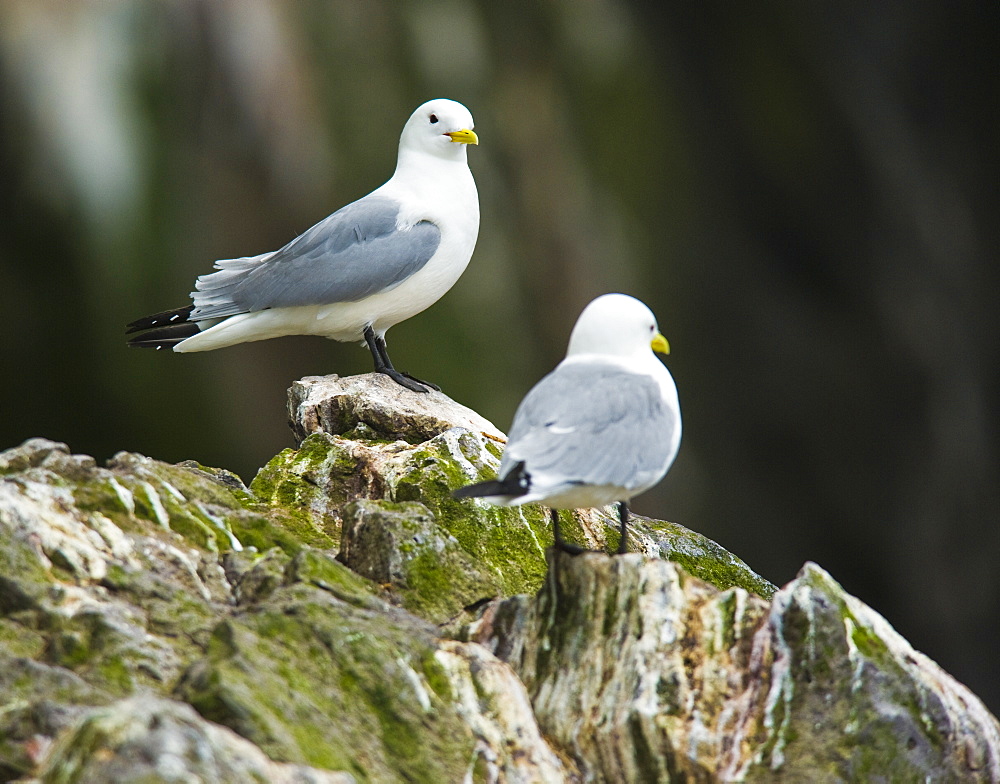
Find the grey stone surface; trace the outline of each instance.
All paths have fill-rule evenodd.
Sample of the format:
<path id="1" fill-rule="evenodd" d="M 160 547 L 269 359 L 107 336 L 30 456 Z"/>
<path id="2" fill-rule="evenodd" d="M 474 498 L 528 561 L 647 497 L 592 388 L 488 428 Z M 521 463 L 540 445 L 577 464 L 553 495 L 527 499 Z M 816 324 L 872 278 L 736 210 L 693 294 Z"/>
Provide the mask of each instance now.
<path id="1" fill-rule="evenodd" d="M 506 437 L 496 426 L 475 412 L 456 402 L 441 392 L 433 390 L 426 393 L 416 393 L 406 389 L 382 374 L 373 373 L 365 375 L 346 377 L 334 375 L 305 377 L 293 383 L 289 393 L 288 410 L 291 427 L 299 444 L 311 433 L 322 432 L 337 435 L 352 435 L 363 438 L 375 435 L 379 438 L 418 443 L 429 439 L 453 427 L 459 427 L 488 435 L 503 443 Z"/>
<path id="2" fill-rule="evenodd" d="M 326 771 L 301 765 L 273 761 L 251 743 L 230 730 L 206 721 L 188 705 L 159 697 L 146 695 L 124 699 L 102 707 L 86 710 L 70 729 L 48 752 L 37 778 L 40 783 L 71 781 L 77 784 L 146 784 L 150 782 L 211 782 L 215 784 L 244 784 L 251 782 L 274 784 L 355 784 L 355 778 L 346 773 Z"/>

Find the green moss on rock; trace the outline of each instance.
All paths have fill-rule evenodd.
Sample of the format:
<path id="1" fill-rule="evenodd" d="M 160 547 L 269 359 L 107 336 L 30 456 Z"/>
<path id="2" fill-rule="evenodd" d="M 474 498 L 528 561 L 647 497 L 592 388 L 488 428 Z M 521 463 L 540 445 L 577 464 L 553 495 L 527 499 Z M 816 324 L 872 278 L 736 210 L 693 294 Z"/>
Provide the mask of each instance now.
<path id="1" fill-rule="evenodd" d="M 493 476 L 501 447 L 468 431 L 436 429 L 433 438 L 388 442 L 376 427 L 359 420 L 348 438 L 317 433 L 272 459 L 248 488 L 232 473 L 190 462 L 176 466 L 122 452 L 104 467 L 53 442 L 35 440 L 0 455 L 0 763 L 0 778 L 29 775 L 36 737 L 55 738 L 84 705 L 99 705 L 120 695 L 174 692 L 210 719 L 233 728 L 276 759 L 350 771 L 360 781 L 454 781 L 493 775 L 489 722 L 510 708 L 478 678 L 470 658 L 471 688 L 447 663 L 460 657 L 438 638 L 443 628 L 458 628 L 483 598 L 515 596 L 481 615 L 499 656 L 553 677 L 536 702 L 560 685 L 574 707 L 588 676 L 597 690 L 613 687 L 622 668 L 616 658 L 631 635 L 648 643 L 657 621 L 672 634 L 662 658 L 678 657 L 677 668 L 651 677 L 643 694 L 659 702 L 654 728 L 643 711 L 633 712 L 618 740 L 632 738 L 635 776 L 706 778 L 711 768 L 695 757 L 710 740 L 708 723 L 669 752 L 655 742 L 659 732 L 682 732 L 692 699 L 725 700 L 735 680 L 699 693 L 696 681 L 737 672 L 745 684 L 743 741 L 754 746 L 742 769 L 746 781 L 811 780 L 960 780 L 973 763 L 985 769 L 988 752 L 956 743 L 952 700 L 917 679 L 894 631 L 814 566 L 782 593 L 714 542 L 679 525 L 635 517 L 637 545 L 683 567 L 683 572 L 656 560 L 583 555 L 548 571 L 545 550 L 552 543 L 548 512 L 539 506 L 507 508 L 451 497 L 457 487 Z M 585 516 L 561 512 L 565 538 L 581 542 L 596 534 Z M 574 647 L 589 616 L 601 616 L 592 638 L 609 649 L 599 657 Z M 654 602 L 640 600 L 642 571 L 668 572 Z M 525 648 L 512 632 L 530 618 L 543 625 L 541 641 Z M 698 610 L 676 618 L 657 604 L 665 595 L 691 602 Z M 697 706 L 699 723 L 726 707 L 706 702 Z M 566 750 L 580 737 L 575 724 L 558 736 Z M 603 598 L 585 599 L 599 570 Z M 617 529 L 608 520 L 607 541 L 610 550 L 616 546 Z M 717 668 L 698 665 L 701 654 L 720 660 Z"/>
<path id="2" fill-rule="evenodd" d="M 344 511 L 343 546 L 338 558 L 356 572 L 389 588 L 391 596 L 409 610 L 436 623 L 443 623 L 457 616 L 466 607 L 483 599 L 497 596 L 503 590 L 495 571 L 486 569 L 461 547 L 458 541 L 439 525 L 428 508 L 417 502 L 398 503 L 367 500 L 348 505 Z"/>
<path id="3" fill-rule="evenodd" d="M 775 597 L 776 654 L 781 660 L 781 698 L 770 702 L 765 724 L 770 730 L 757 755 L 757 764 L 748 770 L 747 781 L 774 781 L 775 771 L 787 781 L 807 777 L 849 781 L 961 781 L 974 780 L 968 767 L 968 748 L 955 748 L 950 733 L 941 730 L 947 712 L 941 696 L 913 676 L 906 661 L 916 655 L 882 618 L 848 594 L 824 571 L 808 563 L 797 579 Z"/>
<path id="4" fill-rule="evenodd" d="M 461 437 L 450 430 L 426 442 L 410 456 L 402 470 L 392 483 L 392 498 L 397 501 L 419 501 L 432 511 L 439 526 L 457 541 L 462 548 L 474 561 L 495 572 L 503 595 L 536 591 L 545 576 L 545 548 L 552 543 L 546 513 L 539 506 L 515 507 L 500 507 L 477 501 L 460 501 L 452 498 L 452 492 L 473 480 L 459 464 L 455 453 L 462 450 Z"/>
<path id="5" fill-rule="evenodd" d="M 350 454 L 346 447 L 347 442 L 342 438 L 316 433 L 305 439 L 298 449 L 285 449 L 260 470 L 251 484 L 251 490 L 255 497 L 283 514 L 286 525 L 292 526 L 304 543 L 320 547 L 324 546 L 335 547 L 339 545 L 340 523 L 338 509 L 349 500 L 351 484 L 358 468 L 357 462 Z M 322 537 L 323 542 L 316 539 L 317 535 Z"/>
<path id="6" fill-rule="evenodd" d="M 54 613 L 49 617 L 52 627 L 48 631 L 46 644 L 41 656 L 42 661 L 70 670 L 95 686 L 117 695 L 129 694 L 139 686 L 158 686 L 176 675 L 177 653 L 163 639 L 148 635 L 142 615 L 123 606 L 97 607 L 67 616 Z"/>
<path id="7" fill-rule="evenodd" d="M 194 665 L 181 681 L 176 692 L 209 719 L 230 726 L 259 745 L 273 758 L 350 771 L 361 782 L 460 781 L 474 749 L 474 737 L 447 700 L 436 672 L 433 685 L 424 674 L 436 648 L 431 630 L 384 604 L 346 602 L 328 590 L 315 587 L 316 569 L 327 570 L 316 563 L 299 567 L 294 573 L 307 582 L 295 582 L 272 594 L 266 607 L 249 608 L 218 627 L 206 659 Z M 330 585 L 329 574 L 321 580 Z"/>
<path id="8" fill-rule="evenodd" d="M 654 520 L 635 515 L 633 524 L 652 538 L 659 549 L 660 557 L 678 564 L 691 574 L 723 590 L 733 587 L 740 587 L 765 599 L 770 599 L 778 588 L 756 573 L 740 559 L 710 539 L 675 523 Z"/>
<path id="9" fill-rule="evenodd" d="M 289 563 L 285 571 L 285 583 L 289 585 L 296 583 L 302 583 L 314 586 L 328 592 L 341 601 L 364 609 L 379 609 L 383 603 L 376 598 L 376 588 L 372 583 L 340 563 L 328 554 L 305 547 Z"/>
<path id="10" fill-rule="evenodd" d="M 96 688 L 65 668 L 49 665 L 6 652 L 6 646 L 0 644 L 0 747 L 0 776 L 4 780 L 26 777 L 34 771 L 36 761 L 31 751 L 31 744 L 39 738 L 55 736 L 70 724 L 79 711 L 78 706 L 102 705 L 113 699 L 109 692 Z"/>
<path id="11" fill-rule="evenodd" d="M 0 615 L 7 615 L 37 611 L 48 591 L 48 586 L 55 580 L 50 572 L 42 563 L 37 551 L 26 542 L 8 537 L 4 537 L 0 542 Z"/>

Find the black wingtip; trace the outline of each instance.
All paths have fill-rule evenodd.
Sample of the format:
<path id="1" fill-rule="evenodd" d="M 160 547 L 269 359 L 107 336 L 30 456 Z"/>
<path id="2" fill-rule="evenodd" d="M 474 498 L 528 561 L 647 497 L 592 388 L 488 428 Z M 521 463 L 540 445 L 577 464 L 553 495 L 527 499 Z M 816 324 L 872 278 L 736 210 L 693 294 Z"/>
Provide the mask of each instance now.
<path id="1" fill-rule="evenodd" d="M 187 323 L 195 305 L 189 305 L 185 307 L 166 311 L 138 319 L 126 325 L 126 334 L 132 333 L 158 327 L 171 327 Z"/>
<path id="2" fill-rule="evenodd" d="M 457 499 L 488 496 L 505 495 L 503 482 L 495 480 L 464 486 L 453 491 L 452 496 Z"/>
<path id="3" fill-rule="evenodd" d="M 495 496 L 508 496 L 515 497 L 524 495 L 528 492 L 530 484 L 530 474 L 524 470 L 524 461 L 520 461 L 501 479 L 473 484 L 456 489 L 452 494 L 454 498 L 459 499 L 474 497 Z"/>
<path id="4" fill-rule="evenodd" d="M 127 345 L 133 348 L 169 348 L 196 334 L 200 331 L 196 323 L 187 322 L 170 325 L 147 331 L 128 340 Z"/>

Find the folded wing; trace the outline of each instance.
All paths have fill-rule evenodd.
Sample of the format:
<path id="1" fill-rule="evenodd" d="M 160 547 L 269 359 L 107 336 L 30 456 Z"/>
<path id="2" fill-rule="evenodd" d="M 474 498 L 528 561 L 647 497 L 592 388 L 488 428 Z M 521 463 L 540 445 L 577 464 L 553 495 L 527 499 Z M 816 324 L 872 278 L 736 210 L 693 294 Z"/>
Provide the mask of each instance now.
<path id="1" fill-rule="evenodd" d="M 499 472 L 502 478 L 522 461 L 531 477 L 533 489 L 567 483 L 614 485 L 629 489 L 646 487 L 659 479 L 670 465 L 676 453 L 674 433 L 679 424 L 677 413 L 668 406 L 655 379 L 646 374 L 630 372 L 611 362 L 588 362 L 560 366 L 537 384 L 524 399 L 516 412 Z"/>
<path id="2" fill-rule="evenodd" d="M 220 318 L 267 309 L 357 301 L 378 292 L 391 289 L 414 274 L 431 259 L 439 246 L 441 234 L 439 227 L 430 221 L 421 221 L 410 227 L 397 228 L 400 204 L 388 198 L 366 197 L 343 208 L 317 224 L 279 250 L 259 256 L 217 261 L 215 265 L 219 271 L 199 277 L 192 295 L 194 309 L 189 317 L 191 321 Z"/>

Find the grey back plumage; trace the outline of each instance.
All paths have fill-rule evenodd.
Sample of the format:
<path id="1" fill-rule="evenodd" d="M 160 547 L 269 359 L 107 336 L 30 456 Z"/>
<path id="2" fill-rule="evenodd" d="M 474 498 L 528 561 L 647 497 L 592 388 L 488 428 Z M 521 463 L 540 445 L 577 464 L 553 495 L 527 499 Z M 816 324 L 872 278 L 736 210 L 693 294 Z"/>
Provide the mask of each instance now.
<path id="1" fill-rule="evenodd" d="M 378 292 L 391 289 L 421 269 L 435 253 L 440 243 L 441 231 L 433 222 L 422 221 L 405 230 L 397 230 L 396 223 L 400 205 L 389 198 L 366 197 L 344 207 L 317 224 L 279 250 L 259 256 L 217 261 L 215 265 L 219 271 L 198 278 L 192 297 L 195 305 L 191 320 L 220 318 L 267 309 L 357 301 Z"/>
<path id="2" fill-rule="evenodd" d="M 660 479 L 674 457 L 674 434 L 679 425 L 679 416 L 664 402 L 658 382 L 649 375 L 628 372 L 613 362 L 589 362 L 578 365 L 562 365 L 541 380 L 526 396 L 516 412 L 498 475 L 503 478 L 520 461 L 525 461 L 525 470 L 533 476 L 544 475 L 550 480 L 599 485 L 615 485 L 629 489 L 648 487 Z"/>

